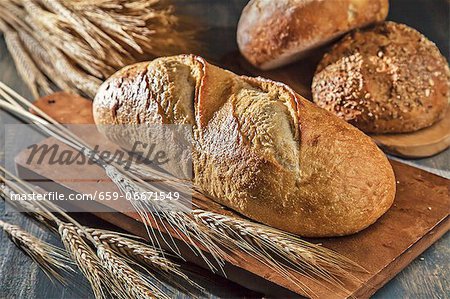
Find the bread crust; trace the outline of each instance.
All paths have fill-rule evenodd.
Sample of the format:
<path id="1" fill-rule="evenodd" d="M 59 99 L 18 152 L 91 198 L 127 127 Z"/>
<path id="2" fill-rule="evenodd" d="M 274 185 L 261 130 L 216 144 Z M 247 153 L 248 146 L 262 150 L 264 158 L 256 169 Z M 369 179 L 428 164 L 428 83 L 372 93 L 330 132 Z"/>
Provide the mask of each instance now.
<path id="1" fill-rule="evenodd" d="M 317 69 L 312 86 L 313 101 L 324 109 L 332 112 L 367 133 L 399 133 L 412 132 L 432 125 L 444 117 L 448 108 L 450 92 L 450 72 L 447 61 L 441 54 L 435 44 L 430 41 L 417 31 L 405 25 L 392 22 L 385 23 L 349 34 L 333 47 L 323 58 Z"/>
<path id="2" fill-rule="evenodd" d="M 395 194 L 395 180 L 392 168 L 384 155 L 370 139 L 358 130 L 330 113 L 313 105 L 283 84 L 264 79 L 239 76 L 209 64 L 201 58 L 194 56 L 174 56 L 138 64 L 120 71 L 107 80 L 101 87 L 94 101 L 94 117 L 97 124 L 160 123 L 192 124 L 194 137 L 193 164 L 194 186 L 218 202 L 256 221 L 299 235 L 311 237 L 337 236 L 355 233 L 375 222 L 392 204 Z M 179 104 L 180 96 L 190 94 L 191 108 L 183 109 Z M 180 91 L 181 86 L 187 90 Z"/>
<path id="3" fill-rule="evenodd" d="M 328 42 L 353 29 L 365 26 L 375 22 L 383 21 L 387 17 L 389 7 L 388 0 L 287 0 L 251 0 L 244 9 L 239 20 L 237 32 L 237 42 L 240 50 L 244 57 L 253 65 L 264 70 L 275 68 L 292 62 L 302 57 L 307 52 Z"/>

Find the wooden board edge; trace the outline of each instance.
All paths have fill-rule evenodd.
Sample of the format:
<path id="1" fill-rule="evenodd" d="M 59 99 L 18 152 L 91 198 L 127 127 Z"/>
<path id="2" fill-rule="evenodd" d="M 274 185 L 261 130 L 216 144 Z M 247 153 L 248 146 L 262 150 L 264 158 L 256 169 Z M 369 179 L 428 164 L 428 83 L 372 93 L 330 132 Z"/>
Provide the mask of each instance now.
<path id="1" fill-rule="evenodd" d="M 450 105 L 445 115 L 443 118 L 431 126 L 411 133 L 389 134 L 368 134 L 382 150 L 386 152 L 386 153 L 405 158 L 426 158 L 438 154 L 447 149 L 450 145 Z"/>
<path id="2" fill-rule="evenodd" d="M 432 147 L 426 147 L 420 146 L 416 148 L 407 147 L 391 146 L 385 144 L 376 139 L 376 137 L 371 137 L 375 142 L 385 153 L 402 158 L 411 159 L 418 159 L 431 157 L 440 153 L 444 151 L 450 147 L 450 135 L 444 141 L 438 144 L 433 144 Z"/>
<path id="3" fill-rule="evenodd" d="M 450 230 L 450 216 L 447 215 L 447 217 L 437 224 L 425 235 L 412 245 L 402 254 L 370 279 L 354 293 L 347 298 L 369 298 L 405 268 L 415 259 L 419 256 L 445 234 Z"/>

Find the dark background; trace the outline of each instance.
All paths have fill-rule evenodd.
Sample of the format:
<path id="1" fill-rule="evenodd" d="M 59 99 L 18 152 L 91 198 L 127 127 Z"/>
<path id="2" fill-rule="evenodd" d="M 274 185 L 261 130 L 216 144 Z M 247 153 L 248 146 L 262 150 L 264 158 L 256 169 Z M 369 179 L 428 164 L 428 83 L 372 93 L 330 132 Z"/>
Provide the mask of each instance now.
<path id="1" fill-rule="evenodd" d="M 21 252 L 11 243 L 4 233 L 0 232 L 0 298 L 79 298 L 92 297 L 88 287 L 81 277 L 75 277 L 71 283 L 71 288 L 65 288 L 58 284 L 54 284 Z M 431 247 L 383 288 L 375 294 L 374 298 L 448 298 L 449 282 L 450 236 L 448 233 Z M 235 42 L 235 28 L 242 9 L 248 1 L 244 0 L 196 0 L 188 1 L 176 0 L 177 10 L 194 16 L 203 23 L 202 45 L 205 50 L 198 53 L 218 62 L 225 54 L 238 49 Z M 417 29 L 437 44 L 443 54 L 449 59 L 449 18 L 450 0 L 392 0 L 388 19 L 409 25 Z M 29 93 L 17 74 L 2 38 L 0 38 L 0 79 L 20 93 L 31 98 Z M 58 244 L 54 237 L 21 214 L 6 211 L 2 200 L 0 206 L 0 218 L 20 226 L 45 240 Z M 450 178 L 450 150 L 428 159 L 403 161 Z M 241 297 L 245 295 L 253 297 L 255 294 L 223 281 L 210 281 L 206 280 L 205 284 L 211 293 L 211 297 Z M 3 124 L 16 123 L 16 119 L 0 111 L 0 141 L 3 148 Z M 180 298 L 185 296 L 179 293 Z"/>
<path id="2" fill-rule="evenodd" d="M 199 20 L 203 22 L 204 26 L 207 30 L 202 39 L 210 55 L 213 58 L 219 59 L 223 55 L 237 49 L 236 40 L 236 27 L 242 10 L 249 0 L 175 0 L 179 11 L 194 16 Z M 444 56 L 449 60 L 449 28 L 450 0 L 390 0 L 390 8 L 388 19 L 397 22 L 406 24 L 418 30 L 431 40 L 437 44 Z M 336 1 L 334 0 L 324 0 L 327 1 Z M 199 54 L 205 55 L 205 52 Z"/>

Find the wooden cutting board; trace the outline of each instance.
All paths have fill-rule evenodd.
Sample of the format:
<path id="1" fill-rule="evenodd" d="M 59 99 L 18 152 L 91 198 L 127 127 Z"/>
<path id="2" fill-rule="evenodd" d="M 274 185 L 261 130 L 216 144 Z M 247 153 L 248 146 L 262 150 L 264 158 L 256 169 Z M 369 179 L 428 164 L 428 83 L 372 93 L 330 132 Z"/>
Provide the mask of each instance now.
<path id="1" fill-rule="evenodd" d="M 369 273 L 354 272 L 355 280 L 345 282 L 345 286 L 349 292 L 328 289 L 303 277 L 299 277 L 319 298 L 343 298 L 352 297 L 367 298 L 404 268 L 450 228 L 449 212 L 450 204 L 450 180 L 426 172 L 391 160 L 397 180 L 397 192 L 394 204 L 391 209 L 374 224 L 365 230 L 352 236 L 311 240 L 336 251 L 363 266 Z M 227 278 L 250 289 L 271 296 L 282 297 L 305 294 L 300 288 L 246 254 L 235 252 L 227 263 L 225 270 Z M 55 165 L 49 168 L 26 164 L 28 154 L 26 150 L 17 155 L 16 162 L 20 174 L 27 176 L 31 174 L 37 178 L 47 180 L 43 187 L 50 191 L 92 193 L 96 191 L 117 191 L 116 187 L 104 190 L 104 185 L 95 186 L 73 181 L 61 181 L 60 176 L 62 170 Z M 38 106 L 57 119 L 62 115 L 67 123 L 91 123 L 90 111 L 91 107 L 86 100 L 61 94 L 50 96 L 37 101 Z M 136 213 L 131 212 L 127 213 L 112 212 L 108 213 L 96 213 L 96 216 L 114 224 L 134 234 L 145 237 L 146 232 Z M 221 213 L 225 212 L 221 207 L 205 199 L 201 204 L 208 209 Z M 205 266 L 199 258 L 194 256 L 184 247 L 187 260 Z M 90 166 L 98 168 L 89 170 L 91 172 L 97 171 L 98 178 L 109 180 L 98 166 Z M 74 173 L 86 170 L 73 166 Z M 114 211 L 114 202 L 107 205 Z M 72 107 L 69 114 L 66 107 Z"/>

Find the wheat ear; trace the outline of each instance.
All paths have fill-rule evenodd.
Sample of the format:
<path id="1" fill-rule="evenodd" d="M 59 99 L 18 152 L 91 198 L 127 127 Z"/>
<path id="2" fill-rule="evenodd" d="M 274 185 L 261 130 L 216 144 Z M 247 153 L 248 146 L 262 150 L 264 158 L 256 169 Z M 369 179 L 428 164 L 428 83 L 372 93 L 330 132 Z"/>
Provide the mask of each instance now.
<path id="1" fill-rule="evenodd" d="M 334 287 L 338 287 L 345 291 L 340 278 L 349 278 L 356 279 L 351 273 L 351 271 L 357 271 L 364 272 L 366 270 L 354 262 L 344 256 L 322 246 L 305 241 L 294 235 L 260 224 L 230 216 L 215 213 L 198 209 L 193 211 L 192 214 L 197 220 L 202 222 L 218 234 L 229 237 L 235 241 L 236 246 L 250 253 L 262 262 L 267 264 L 274 269 L 290 278 L 290 276 L 285 269 L 290 269 L 296 272 L 313 279 L 317 278 L 329 283 Z"/>
<path id="2" fill-rule="evenodd" d="M 39 97 L 39 91 L 40 89 L 47 93 L 51 93 L 52 91 L 48 82 L 45 77 L 36 65 L 24 47 L 20 40 L 19 36 L 15 31 L 11 29 L 0 19 L 0 31 L 3 31 L 6 44 L 9 51 L 15 63 L 17 70 L 30 90 L 34 98 Z"/>
<path id="3" fill-rule="evenodd" d="M 92 288 L 95 298 L 99 299 L 106 298 L 115 291 L 110 291 L 114 285 L 109 283 L 110 282 L 109 275 L 102 266 L 97 256 L 81 236 L 77 232 L 73 226 L 64 224 L 59 224 L 59 232 L 61 240 L 74 261 L 76 261 L 78 267 L 89 282 Z"/>
<path id="4" fill-rule="evenodd" d="M 46 212 L 27 201 L 21 201 L 17 202 L 13 201 L 8 201 L 16 205 L 17 205 L 31 213 L 36 219 L 45 224 L 50 226 L 54 231 L 56 225 L 57 231 L 64 246 L 72 259 L 70 262 L 75 261 L 78 267 L 90 284 L 96 299 L 100 299 L 107 298 L 109 291 L 108 283 L 107 282 L 108 276 L 102 268 L 96 256 L 84 240 L 74 231 L 72 226 L 66 226 L 62 224 L 58 226 L 52 217 L 49 216 Z M 11 194 L 24 191 L 18 186 L 13 184 L 12 188 L 6 185 L 7 181 L 3 178 L 2 179 L 3 183 L 0 185 L 3 196 L 9 197 Z M 50 272 L 50 274 L 58 278 L 62 277 L 58 273 Z M 61 251 L 58 247 L 56 251 Z M 19 191 L 13 191 L 13 189 L 17 190 Z M 32 248 L 38 248 L 33 246 Z"/>
<path id="5" fill-rule="evenodd" d="M 114 232 L 105 230 L 95 229 L 87 229 L 87 232 L 92 236 L 100 241 L 108 244 L 116 252 L 126 257 L 143 265 L 147 265 L 153 268 L 157 268 L 161 271 L 169 273 L 173 273 L 187 280 L 190 280 L 184 273 L 179 270 L 179 266 L 175 263 L 166 258 L 164 254 L 159 250 L 133 238 Z"/>
<path id="6" fill-rule="evenodd" d="M 57 247 L 43 241 L 30 234 L 19 227 L 0 220 L 0 226 L 7 234 L 17 247 L 24 251 L 33 261 L 35 261 L 52 281 L 54 277 L 63 284 L 67 283 L 65 277 L 74 271 L 71 266 L 72 262 L 65 252 L 61 250 Z"/>
<path id="7" fill-rule="evenodd" d="M 106 242 L 100 242 L 94 239 L 82 228 L 76 228 L 75 226 L 62 223 L 60 223 L 60 231 L 71 233 L 72 238 L 77 235 L 78 241 L 83 240 L 81 236 L 87 237 L 96 248 L 96 255 L 91 251 L 91 257 L 96 257 L 95 260 L 103 270 L 106 270 L 106 277 L 110 277 L 110 283 L 109 288 L 114 287 L 112 293 L 116 296 L 123 299 L 134 298 L 159 298 L 166 299 L 171 298 L 166 295 L 155 285 L 144 276 L 132 268 L 118 255 L 114 252 Z"/>
<path id="8" fill-rule="evenodd" d="M 131 293 L 133 298 L 169 298 L 155 285 L 144 276 L 131 268 L 123 258 L 117 253 L 112 250 L 110 244 L 103 239 L 96 238 L 86 229 L 51 202 L 45 202 L 69 221 L 69 225 L 50 213 L 43 203 L 36 202 L 36 209 L 41 213 L 46 213 L 54 222 L 58 227 L 58 231 L 62 242 L 92 286 L 94 294 L 97 298 L 104 298 L 108 293 L 112 293 L 120 298 L 127 299 Z M 20 180 L 1 166 L 0 169 L 15 180 Z M 86 242 L 84 238 L 88 239 L 92 245 L 96 246 L 96 255 Z"/>
<path id="9" fill-rule="evenodd" d="M 203 288 L 194 282 L 180 270 L 180 266 L 170 260 L 159 250 L 140 241 L 134 236 L 122 234 L 107 230 L 89 228 L 85 227 L 85 231 L 98 242 L 107 244 L 114 252 L 132 263 L 138 263 L 146 273 L 149 271 L 158 273 L 166 277 L 167 281 L 178 287 L 182 288 L 187 292 L 191 291 L 185 287 L 186 286 L 170 281 L 173 277 L 178 277 L 199 291 L 203 291 Z M 47 213 L 35 205 L 27 201 L 15 201 L 11 200 L 9 203 L 13 204 L 15 207 L 25 211 L 38 221 L 57 233 L 59 233 L 57 224 Z M 11 194 L 27 194 L 26 190 L 0 176 L 0 192 L 6 197 L 11 198 Z M 20 182 L 22 186 L 27 184 L 18 178 L 14 179 Z M 3 167 L 0 166 L 0 170 L 4 171 Z"/>
<path id="10" fill-rule="evenodd" d="M 158 287 L 153 284 L 143 276 L 130 267 L 127 263 L 117 256 L 107 243 L 103 242 L 102 244 L 97 246 L 97 255 L 101 261 L 103 266 L 108 269 L 110 273 L 114 273 L 118 281 L 123 288 L 124 299 L 126 298 L 126 294 L 131 294 L 131 297 L 136 298 L 171 298 L 162 292 L 161 292 Z"/>

